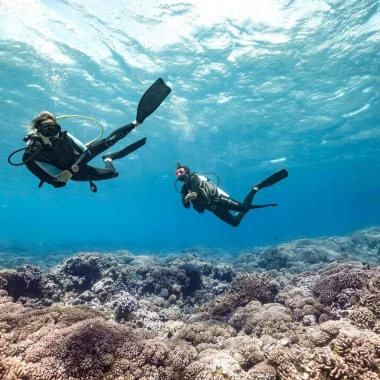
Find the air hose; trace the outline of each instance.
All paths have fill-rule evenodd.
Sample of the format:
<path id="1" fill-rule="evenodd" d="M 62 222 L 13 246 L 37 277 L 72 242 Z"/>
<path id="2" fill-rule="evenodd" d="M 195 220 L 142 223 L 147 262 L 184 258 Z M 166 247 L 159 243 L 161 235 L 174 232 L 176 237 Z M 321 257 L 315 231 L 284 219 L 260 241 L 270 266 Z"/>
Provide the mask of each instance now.
<path id="1" fill-rule="evenodd" d="M 99 125 L 101 129 L 101 133 L 93 140 L 88 143 L 85 144 L 85 146 L 89 146 L 94 142 L 100 139 L 102 136 L 104 132 L 104 128 L 102 124 L 100 122 L 93 118 L 81 115 L 65 115 L 57 117 L 57 119 L 74 118 L 80 118 L 84 119 L 89 120 Z"/>

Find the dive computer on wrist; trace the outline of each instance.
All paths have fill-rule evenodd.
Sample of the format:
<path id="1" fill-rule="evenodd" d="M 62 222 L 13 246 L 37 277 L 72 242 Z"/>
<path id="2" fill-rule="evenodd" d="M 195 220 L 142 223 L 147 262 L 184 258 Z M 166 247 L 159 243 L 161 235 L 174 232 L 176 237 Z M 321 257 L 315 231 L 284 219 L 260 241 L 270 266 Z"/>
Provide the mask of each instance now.
<path id="1" fill-rule="evenodd" d="M 79 172 L 79 166 L 75 164 L 73 166 L 72 164 L 71 170 L 74 174 L 75 173 Z"/>

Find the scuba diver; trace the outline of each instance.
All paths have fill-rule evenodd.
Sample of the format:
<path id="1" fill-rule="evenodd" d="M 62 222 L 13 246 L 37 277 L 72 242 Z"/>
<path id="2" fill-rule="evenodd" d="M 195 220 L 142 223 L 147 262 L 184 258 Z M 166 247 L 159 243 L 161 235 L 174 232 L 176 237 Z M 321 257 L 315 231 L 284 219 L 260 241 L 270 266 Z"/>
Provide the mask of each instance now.
<path id="1" fill-rule="evenodd" d="M 105 168 L 98 168 L 88 165 L 88 162 L 111 147 L 126 136 L 156 110 L 169 94 L 171 90 L 160 77 L 145 93 L 140 100 L 135 121 L 115 130 L 106 138 L 84 145 L 68 132 L 62 130 L 57 118 L 49 112 L 41 112 L 31 123 L 31 130 L 24 139 L 27 143 L 27 147 L 19 150 L 11 154 L 8 159 L 9 163 L 16 166 L 24 164 L 40 181 L 39 188 L 46 182 L 56 188 L 64 187 L 68 180 L 79 181 L 89 181 L 91 191 L 96 192 L 98 187 L 91 181 L 106 180 L 117 177 L 118 173 L 113 165 L 113 160 L 120 159 L 130 154 L 146 144 L 146 137 L 117 152 L 102 156 Z M 21 163 L 17 164 L 11 162 L 11 157 L 16 153 L 25 149 Z"/>
<path id="2" fill-rule="evenodd" d="M 216 185 L 203 175 L 199 175 L 195 173 L 191 173 L 189 167 L 177 163 L 177 169 L 174 171 L 177 178 L 175 185 L 178 180 L 184 183 L 180 191 L 182 198 L 182 203 L 185 208 L 190 208 L 190 201 L 197 212 L 202 213 L 206 210 L 210 211 L 220 219 L 234 227 L 238 226 L 248 211 L 253 209 L 274 206 L 278 204 L 254 205 L 251 204 L 255 195 L 260 189 L 271 186 L 284 179 L 288 176 L 288 172 L 284 169 L 280 170 L 258 184 L 252 186 L 251 190 L 245 198 L 242 203 L 233 199 Z M 229 211 L 238 211 L 235 216 Z"/>

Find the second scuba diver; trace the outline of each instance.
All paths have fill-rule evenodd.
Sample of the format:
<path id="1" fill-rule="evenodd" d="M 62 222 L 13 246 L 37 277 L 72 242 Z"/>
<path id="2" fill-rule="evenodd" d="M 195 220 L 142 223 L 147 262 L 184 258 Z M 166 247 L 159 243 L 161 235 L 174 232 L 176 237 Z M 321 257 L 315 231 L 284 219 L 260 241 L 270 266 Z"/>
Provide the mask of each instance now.
<path id="1" fill-rule="evenodd" d="M 256 205 L 252 205 L 253 198 L 260 189 L 271 186 L 284 179 L 288 176 L 288 172 L 284 169 L 277 172 L 258 184 L 253 186 L 245 198 L 242 203 L 231 198 L 207 178 L 202 175 L 191 173 L 189 167 L 178 164 L 175 173 L 177 180 L 184 183 L 180 192 L 182 196 L 182 203 L 185 208 L 190 208 L 190 201 L 197 212 L 202 213 L 206 210 L 210 211 L 220 219 L 232 226 L 237 227 L 249 210 L 272 206 L 277 206 L 277 204 Z M 229 211 L 238 211 L 235 216 Z"/>
<path id="2" fill-rule="evenodd" d="M 10 161 L 11 155 L 8 160 L 13 165 L 20 165 L 25 164 L 34 175 L 40 179 L 40 187 L 46 182 L 57 188 L 64 187 L 68 180 L 81 181 L 89 181 L 93 192 L 97 191 L 96 185 L 92 181 L 106 180 L 119 176 L 113 165 L 112 161 L 126 156 L 143 146 L 146 141 L 146 137 L 115 153 L 107 154 L 102 157 L 104 161 L 105 168 L 98 168 L 88 165 L 89 161 L 106 150 L 125 137 L 155 111 L 169 94 L 171 90 L 160 77 L 146 92 L 139 102 L 135 121 L 115 130 L 106 138 L 92 142 L 87 147 L 66 131 L 62 131 L 56 117 L 48 112 L 42 112 L 31 122 L 31 130 L 25 139 L 28 143 L 23 156 L 23 163 L 15 164 Z"/>

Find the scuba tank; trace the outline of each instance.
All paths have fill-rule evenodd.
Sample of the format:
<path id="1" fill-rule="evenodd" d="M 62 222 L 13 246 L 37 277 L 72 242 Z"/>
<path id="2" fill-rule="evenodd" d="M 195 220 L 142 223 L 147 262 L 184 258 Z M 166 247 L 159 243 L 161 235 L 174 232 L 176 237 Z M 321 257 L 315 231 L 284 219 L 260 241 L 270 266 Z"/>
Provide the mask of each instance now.
<path id="1" fill-rule="evenodd" d="M 200 179 L 202 182 L 201 186 L 204 191 L 209 195 L 212 197 L 216 195 L 223 195 L 227 197 L 229 197 L 229 195 L 221 189 L 219 187 L 220 180 L 218 175 L 216 173 L 210 172 L 205 172 L 207 173 L 196 174 Z M 210 174 L 214 175 L 217 179 L 217 185 L 212 182 L 209 178 L 204 175 L 209 174 Z M 175 188 L 178 193 L 182 193 L 181 192 L 177 187 L 177 182 L 181 182 L 177 179 L 174 183 Z"/>

